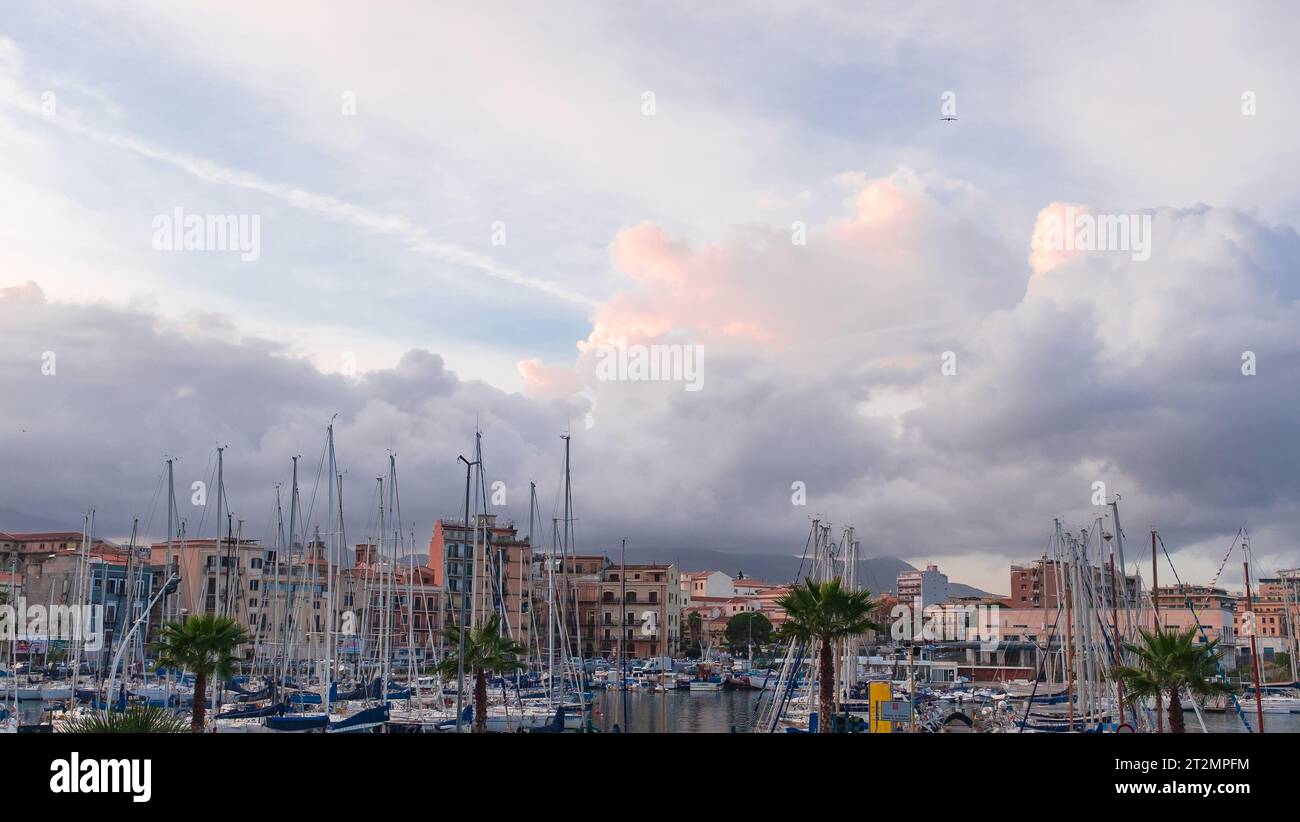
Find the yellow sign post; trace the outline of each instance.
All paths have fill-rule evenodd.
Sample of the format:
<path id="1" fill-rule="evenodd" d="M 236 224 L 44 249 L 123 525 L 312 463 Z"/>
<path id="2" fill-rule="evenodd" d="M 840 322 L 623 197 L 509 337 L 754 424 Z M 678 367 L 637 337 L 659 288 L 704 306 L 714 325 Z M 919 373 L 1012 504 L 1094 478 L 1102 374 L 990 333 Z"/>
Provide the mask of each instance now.
<path id="1" fill-rule="evenodd" d="M 891 733 L 893 722 L 879 719 L 880 711 L 879 704 L 892 701 L 892 683 L 886 682 L 869 682 L 869 728 L 871 733 Z"/>

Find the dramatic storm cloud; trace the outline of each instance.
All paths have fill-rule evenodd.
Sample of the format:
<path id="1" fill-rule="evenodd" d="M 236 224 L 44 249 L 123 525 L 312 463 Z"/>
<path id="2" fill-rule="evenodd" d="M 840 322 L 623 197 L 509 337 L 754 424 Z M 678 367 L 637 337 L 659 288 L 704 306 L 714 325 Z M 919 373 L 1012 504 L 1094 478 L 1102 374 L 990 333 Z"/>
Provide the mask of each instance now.
<path id="1" fill-rule="evenodd" d="M 760 15 L 575 5 L 557 18 L 523 8 L 438 11 L 417 4 L 382 17 L 304 4 L 90 4 L 75 17 L 38 6 L 15 13 L 0 37 L 0 530 L 75 527 L 93 505 L 102 534 L 163 533 L 158 481 L 165 456 L 177 457 L 178 498 L 192 534 L 212 535 L 216 511 L 190 504 L 193 482 L 212 482 L 216 446 L 225 445 L 229 499 L 246 532 L 263 538 L 295 454 L 314 526 L 324 517 L 317 477 L 326 424 L 334 417 L 352 536 L 372 531 L 375 478 L 397 454 L 404 521 L 422 547 L 435 517 L 461 511 L 464 455 L 482 430 L 488 482 L 503 482 L 506 516 L 527 520 L 529 481 L 537 481 L 543 522 L 558 514 L 564 431 L 571 431 L 579 549 L 686 547 L 791 553 L 802 548 L 811 516 L 856 527 L 869 553 L 940 562 L 954 579 L 1005 591 L 1007 564 L 1040 553 L 1057 516 L 1072 528 L 1092 525 L 1096 484 L 1119 496 L 1130 541 L 1158 526 L 1188 579 L 1209 580 L 1238 527 L 1248 526 L 1265 567 L 1295 566 L 1300 359 L 1297 116 L 1292 33 L 1252 21 L 1251 10 L 1149 4 L 1113 18 L 1066 10 L 1002 14 L 897 8 L 876 14 L 830 3 Z M 176 213 L 257 218 L 259 249 L 160 250 L 155 227 Z M 673 380 L 630 379 L 653 359 Z M 951 99 L 958 119 L 938 119 Z"/>

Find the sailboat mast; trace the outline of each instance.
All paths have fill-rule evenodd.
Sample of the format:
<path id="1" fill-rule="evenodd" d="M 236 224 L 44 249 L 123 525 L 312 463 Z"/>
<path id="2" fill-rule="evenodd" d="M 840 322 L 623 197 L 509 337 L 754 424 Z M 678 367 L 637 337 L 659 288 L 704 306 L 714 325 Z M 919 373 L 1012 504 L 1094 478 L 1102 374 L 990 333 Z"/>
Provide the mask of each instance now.
<path id="1" fill-rule="evenodd" d="M 1264 733 L 1263 695 L 1260 678 L 1260 668 L 1256 635 L 1257 631 L 1252 630 L 1250 635 L 1251 651 L 1252 674 L 1255 691 L 1255 698 L 1259 728 L 1259 733 Z M 1253 603 L 1250 574 L 1248 546 L 1243 545 L 1245 557 L 1243 564 L 1245 589 L 1247 602 L 1247 611 L 1253 613 Z"/>
<path id="2" fill-rule="evenodd" d="M 462 455 L 457 460 L 466 464 L 466 476 L 464 517 L 461 544 L 462 549 L 461 572 L 461 590 L 456 592 L 458 603 L 457 607 L 458 655 L 456 714 L 456 726 L 458 734 L 462 729 L 462 714 L 463 710 L 465 637 L 467 628 L 465 620 L 465 604 L 469 589 L 467 582 L 473 577 L 468 574 L 463 550 L 469 542 L 469 505 L 473 464 Z M 474 558 L 468 557 L 472 562 Z"/>
<path id="3" fill-rule="evenodd" d="M 535 541 L 534 527 L 536 506 L 536 499 L 535 482 L 530 481 L 528 538 L 529 550 L 529 584 L 528 589 L 531 597 L 533 578 L 532 579 L 533 570 L 532 555 L 534 551 Z M 523 590 L 521 582 L 519 617 L 521 629 L 523 624 L 522 612 Z M 535 608 L 529 612 L 535 614 Z M 535 618 L 532 622 L 535 626 Z M 535 630 L 531 633 L 535 634 Z"/>
<path id="4" fill-rule="evenodd" d="M 88 590 L 89 586 L 89 514 L 83 516 L 83 540 L 79 559 L 75 589 L 75 600 L 79 617 L 77 624 L 75 651 L 72 657 L 70 707 L 75 710 L 77 701 L 76 695 L 82 650 L 84 646 L 84 635 L 87 624 L 86 606 L 90 597 Z"/>
<path id="5" fill-rule="evenodd" d="M 586 691 L 585 662 L 582 645 L 581 610 L 578 590 L 569 586 L 567 562 L 564 568 L 566 600 L 571 591 L 573 596 L 574 648 L 573 656 L 578 660 L 575 676 L 579 697 L 579 717 L 585 724 L 587 708 L 584 695 Z M 573 536 L 573 515 L 571 469 L 571 436 L 567 431 L 564 436 L 565 448 L 565 519 L 566 527 L 565 552 L 569 555 L 577 555 L 572 544 Z"/>
<path id="6" fill-rule="evenodd" d="M 166 460 L 168 489 L 167 536 L 166 558 L 163 575 L 164 579 L 170 578 L 172 571 L 174 553 L 173 546 L 173 538 L 175 531 L 175 516 L 176 508 L 174 484 L 174 459 L 170 458 Z M 170 614 L 171 593 L 164 593 L 162 614 L 164 624 Z M 167 677 L 170 688 L 171 675 L 170 669 Z"/>
<path id="7" fill-rule="evenodd" d="M 293 608 L 294 576 L 292 562 L 292 557 L 296 528 L 298 493 L 297 472 L 298 456 L 293 456 L 292 463 L 290 513 L 287 543 L 284 548 L 287 583 L 285 617 L 282 650 L 283 656 L 282 681 L 287 681 L 288 677 L 290 642 L 290 625 L 294 621 Z"/>
<path id="8" fill-rule="evenodd" d="M 379 558 L 381 597 L 380 630 L 379 644 L 381 671 L 381 682 L 380 699 L 386 699 L 387 695 L 389 667 L 389 634 L 391 603 L 389 597 L 388 577 L 392 575 L 384 572 L 384 544 L 387 533 L 386 509 L 384 507 L 383 487 L 384 481 L 383 477 L 379 477 L 380 523 L 380 533 L 378 549 Z"/>
<path id="9" fill-rule="evenodd" d="M 547 560 L 548 586 L 548 689 L 550 697 L 554 701 L 555 693 L 555 650 L 557 611 L 555 576 L 555 548 L 558 529 L 557 525 L 553 520 L 553 529 L 551 551 Z"/>
<path id="10" fill-rule="evenodd" d="M 1151 599 L 1154 617 L 1154 628 L 1157 633 L 1163 631 L 1160 614 L 1160 607 L 1158 591 L 1157 533 L 1153 528 L 1151 532 L 1151 560 L 1152 568 Z M 1158 689 L 1154 696 L 1158 733 L 1163 733 L 1163 706 L 1161 693 Z"/>
<path id="11" fill-rule="evenodd" d="M 623 732 L 629 732 L 628 723 L 627 649 L 626 642 L 627 627 L 625 623 L 626 615 L 626 539 L 623 539 L 621 545 L 620 566 L 620 618 L 618 622 L 621 627 L 619 648 L 622 665 L 622 680 L 621 684 L 623 717 Z M 566 490 L 567 488 L 567 469 L 566 471 Z M 567 436 L 566 438 L 566 453 L 567 451 Z"/>
<path id="12" fill-rule="evenodd" d="M 222 537 L 221 522 L 223 515 L 223 471 L 224 445 L 217 448 L 218 454 L 217 477 L 217 508 L 215 525 L 217 537 L 214 544 L 214 597 L 213 610 L 219 616 L 221 615 L 220 604 L 223 598 L 216 589 L 224 580 L 224 551 L 222 547 Z"/>
<path id="13" fill-rule="evenodd" d="M 334 664 L 332 641 L 334 633 L 334 579 L 339 535 L 337 524 L 341 512 L 336 510 L 335 504 L 336 488 L 336 459 L 334 447 L 332 418 L 327 428 L 328 473 L 328 505 L 329 527 L 331 534 L 331 543 L 327 557 L 326 604 L 326 624 L 324 642 L 324 657 L 325 669 L 323 701 L 324 713 L 329 714 L 331 707 L 331 684 L 333 680 Z"/>
<path id="14" fill-rule="evenodd" d="M 339 560 L 341 556 L 341 550 L 347 545 L 346 528 L 343 510 L 343 473 L 336 473 L 337 515 L 337 520 L 339 553 L 335 558 L 336 569 L 335 576 L 339 575 Z M 336 654 L 338 644 L 336 632 L 332 645 Z M 355 581 L 348 587 L 355 594 Z"/>

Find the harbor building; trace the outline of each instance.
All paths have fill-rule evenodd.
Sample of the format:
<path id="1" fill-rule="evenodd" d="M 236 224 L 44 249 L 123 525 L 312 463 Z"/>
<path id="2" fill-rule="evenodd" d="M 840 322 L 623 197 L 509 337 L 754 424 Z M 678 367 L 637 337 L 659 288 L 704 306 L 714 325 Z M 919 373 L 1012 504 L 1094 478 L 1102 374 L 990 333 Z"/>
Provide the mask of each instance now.
<path id="1" fill-rule="evenodd" d="M 602 619 L 601 592 L 605 573 L 612 563 L 606 554 L 555 556 L 551 567 L 548 563 L 553 555 L 534 553 L 533 565 L 534 572 L 532 597 L 535 619 L 532 628 L 542 648 L 548 647 L 551 626 L 550 613 L 552 598 L 556 604 L 555 642 L 566 647 L 569 657 L 593 658 L 597 655 L 598 624 Z"/>
<path id="2" fill-rule="evenodd" d="M 732 597 L 736 594 L 735 582 L 731 576 L 721 571 L 700 571 L 696 572 L 683 573 L 680 578 L 680 587 L 683 594 L 688 598 L 687 603 L 696 598 L 708 598 L 712 599 Z"/>
<path id="3" fill-rule="evenodd" d="M 88 650 L 80 656 L 80 661 L 90 666 L 102 669 L 107 666 L 114 644 L 143 616 L 136 647 L 143 648 L 156 637 L 157 614 L 145 614 L 144 609 L 162 584 L 162 567 L 149 564 L 144 551 L 137 551 L 133 558 L 127 550 L 103 541 L 89 548 L 84 567 L 80 546 L 43 556 L 41 563 L 30 563 L 23 594 L 29 606 L 62 607 L 84 604 L 92 606 L 91 616 L 85 625 L 86 630 L 103 636 L 98 651 Z M 70 649 L 64 637 L 51 643 L 57 648 Z M 84 568 L 84 577 L 77 581 Z"/>
<path id="4" fill-rule="evenodd" d="M 930 564 L 922 571 L 912 571 L 899 574 L 896 580 L 897 595 L 900 601 L 913 607 L 925 608 L 946 602 L 949 598 L 948 577 L 938 570 L 937 565 Z"/>
<path id="5" fill-rule="evenodd" d="M 513 523 L 498 524 L 496 514 L 478 514 L 468 529 L 463 519 L 440 518 L 435 524 L 429 544 L 427 565 L 433 572 L 436 583 L 444 586 L 447 594 L 443 607 L 443 625 L 457 625 L 463 612 L 471 626 L 493 612 L 504 612 L 503 633 L 527 645 L 531 645 L 533 552 L 527 537 L 520 538 Z"/>
<path id="6" fill-rule="evenodd" d="M 424 668 L 442 656 L 442 594 L 433 569 L 419 565 L 394 568 L 392 560 L 380 561 L 374 544 L 359 544 L 354 547 L 355 562 L 352 567 L 340 569 L 336 583 L 335 604 L 336 653 L 342 662 L 374 657 L 382 642 L 396 666 L 410 664 L 417 668 Z"/>
<path id="7" fill-rule="evenodd" d="M 601 587 L 601 617 L 597 650 L 605 657 L 651 658 L 675 652 L 678 647 L 683 595 L 678 570 L 672 564 L 629 564 L 625 565 L 610 565 L 604 572 Z"/>
<path id="8" fill-rule="evenodd" d="M 1242 640 L 1238 647 L 1241 664 L 1248 664 L 1251 652 L 1246 612 L 1253 612 L 1252 625 L 1259 655 L 1266 662 L 1270 662 L 1280 653 L 1291 654 L 1293 659 L 1300 654 L 1300 569 L 1287 569 L 1278 572 L 1276 577 L 1261 578 L 1253 588 L 1249 603 L 1244 592 L 1234 597 L 1234 624 Z"/>
<path id="9" fill-rule="evenodd" d="M 1010 593 L 1006 603 L 1015 608 L 1058 608 L 1064 601 L 1061 592 L 1069 576 L 1069 563 L 1043 557 L 1029 564 L 1012 565 L 1010 575 Z M 1091 572 L 1093 590 L 1099 591 L 1104 599 L 1110 600 L 1112 585 L 1111 573 L 1094 567 Z M 1136 576 L 1130 575 L 1125 578 L 1129 601 L 1137 602 L 1139 584 Z M 1119 579 L 1115 578 L 1115 587 L 1119 586 Z"/>

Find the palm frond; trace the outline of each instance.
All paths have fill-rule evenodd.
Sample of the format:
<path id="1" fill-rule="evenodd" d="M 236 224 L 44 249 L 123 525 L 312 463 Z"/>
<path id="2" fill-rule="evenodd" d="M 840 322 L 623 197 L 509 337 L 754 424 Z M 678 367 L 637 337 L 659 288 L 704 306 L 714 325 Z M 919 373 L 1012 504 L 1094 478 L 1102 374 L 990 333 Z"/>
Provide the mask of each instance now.
<path id="1" fill-rule="evenodd" d="M 164 708 L 144 706 L 131 706 L 125 712 L 109 711 L 98 711 L 71 719 L 63 723 L 60 733 L 187 733 L 190 729 L 190 723 Z"/>

